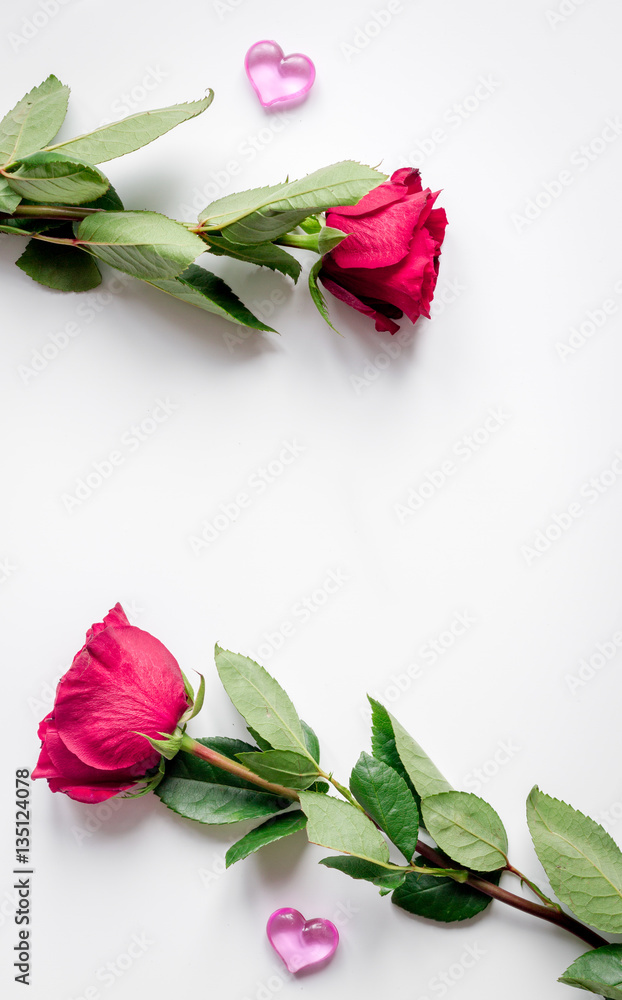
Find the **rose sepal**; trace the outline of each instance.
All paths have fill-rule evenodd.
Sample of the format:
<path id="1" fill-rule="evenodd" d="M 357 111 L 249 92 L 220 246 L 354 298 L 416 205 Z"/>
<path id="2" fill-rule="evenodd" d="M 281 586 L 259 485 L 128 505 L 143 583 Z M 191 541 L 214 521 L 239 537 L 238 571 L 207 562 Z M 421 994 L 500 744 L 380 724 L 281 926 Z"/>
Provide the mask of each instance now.
<path id="1" fill-rule="evenodd" d="M 190 704 L 187 710 L 182 716 L 179 721 L 180 725 L 183 726 L 200 712 L 203 705 L 205 693 L 205 680 L 204 675 L 199 673 L 200 681 L 196 696 L 186 677 L 181 673 L 184 678 L 187 693 Z"/>
<path id="2" fill-rule="evenodd" d="M 178 726 L 175 730 L 173 734 L 159 733 L 164 738 L 160 740 L 150 737 L 143 733 L 136 733 L 145 738 L 155 750 L 168 760 L 172 760 L 180 750 L 184 736 L 184 730 Z"/>

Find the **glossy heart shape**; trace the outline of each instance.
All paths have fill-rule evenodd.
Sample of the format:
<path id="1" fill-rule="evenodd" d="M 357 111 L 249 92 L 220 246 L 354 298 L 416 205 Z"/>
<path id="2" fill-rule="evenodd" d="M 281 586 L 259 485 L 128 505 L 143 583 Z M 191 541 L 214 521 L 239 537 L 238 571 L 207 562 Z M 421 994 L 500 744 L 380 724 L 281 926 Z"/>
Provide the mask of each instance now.
<path id="1" fill-rule="evenodd" d="M 329 920 L 321 918 L 306 920 L 300 912 L 292 908 L 281 908 L 270 915 L 267 924 L 267 934 L 271 944 L 290 972 L 295 973 L 315 965 L 324 964 L 333 956 L 339 942 L 339 935 L 336 926 Z"/>
<path id="2" fill-rule="evenodd" d="M 263 40 L 253 44 L 246 54 L 245 61 L 246 73 L 262 105 L 268 107 L 275 104 L 298 100 L 307 94 L 315 80 L 315 68 L 313 62 L 305 55 L 298 53 L 285 56 L 280 46 L 273 40 Z"/>

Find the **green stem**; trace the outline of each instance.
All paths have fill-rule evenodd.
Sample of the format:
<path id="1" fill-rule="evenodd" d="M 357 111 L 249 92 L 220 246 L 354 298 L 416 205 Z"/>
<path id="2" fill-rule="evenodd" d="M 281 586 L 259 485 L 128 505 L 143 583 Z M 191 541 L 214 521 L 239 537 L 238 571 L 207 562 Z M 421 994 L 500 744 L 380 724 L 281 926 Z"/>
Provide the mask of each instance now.
<path id="1" fill-rule="evenodd" d="M 544 904 L 561 912 L 561 907 L 542 892 L 537 885 L 521 872 L 508 862 L 506 870 L 520 879 L 521 883 L 525 884 L 531 889 L 533 893 L 541 899 Z"/>
<path id="2" fill-rule="evenodd" d="M 290 233 L 273 241 L 277 245 L 287 246 L 319 253 L 318 233 L 309 234 L 305 233 L 295 234 L 297 233 Z"/>
<path id="3" fill-rule="evenodd" d="M 12 214 L 12 217 L 17 217 L 65 220 L 67 221 L 80 220 L 104 210 L 95 208 L 84 208 L 68 206 L 25 205 L 19 204 Z"/>
<path id="4" fill-rule="evenodd" d="M 186 735 L 183 736 L 180 749 L 207 762 L 212 765 L 253 783 L 272 794 L 295 801 L 300 800 L 297 792 L 284 786 L 272 783 L 260 777 L 239 762 L 234 761 L 194 740 Z"/>
<path id="5" fill-rule="evenodd" d="M 340 794 L 352 805 L 361 811 L 366 812 L 354 797 L 347 787 L 341 784 L 332 774 L 328 774 L 318 767 L 318 775 L 322 778 L 331 783 Z"/>
<path id="6" fill-rule="evenodd" d="M 78 246 L 83 245 L 84 241 L 82 241 L 72 238 L 49 237 L 35 232 L 29 234 L 31 238 L 46 242 L 72 246 Z"/>

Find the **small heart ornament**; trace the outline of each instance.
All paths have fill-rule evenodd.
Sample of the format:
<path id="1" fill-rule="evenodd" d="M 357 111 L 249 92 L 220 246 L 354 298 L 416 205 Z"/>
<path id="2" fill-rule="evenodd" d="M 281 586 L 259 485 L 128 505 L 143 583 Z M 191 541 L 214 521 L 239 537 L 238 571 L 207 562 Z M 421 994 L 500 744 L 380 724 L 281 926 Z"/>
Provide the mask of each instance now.
<path id="1" fill-rule="evenodd" d="M 266 929 L 269 941 L 290 972 L 295 973 L 315 965 L 324 964 L 332 957 L 339 943 L 339 935 L 336 926 L 329 920 L 321 918 L 306 920 L 300 912 L 292 908 L 281 908 L 269 916 Z"/>
<path id="2" fill-rule="evenodd" d="M 298 53 L 285 56 L 280 46 L 274 40 L 263 40 L 253 44 L 246 54 L 245 61 L 246 73 L 263 107 L 269 107 L 275 104 L 296 101 L 305 96 L 313 85 L 315 78 L 315 67 L 310 58 L 305 55 Z"/>

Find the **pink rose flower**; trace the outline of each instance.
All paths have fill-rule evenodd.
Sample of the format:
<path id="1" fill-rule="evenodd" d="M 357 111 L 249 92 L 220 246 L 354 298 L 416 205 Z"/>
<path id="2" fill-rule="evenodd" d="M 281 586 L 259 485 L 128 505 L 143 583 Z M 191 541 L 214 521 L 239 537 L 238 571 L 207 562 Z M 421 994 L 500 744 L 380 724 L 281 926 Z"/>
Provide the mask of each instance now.
<path id="1" fill-rule="evenodd" d="M 350 234 L 334 249 L 325 255 L 319 278 L 331 293 L 354 308 L 374 319 L 377 330 L 395 333 L 400 327 L 393 321 L 405 314 L 414 323 L 420 315 L 430 316 L 429 308 L 436 284 L 440 254 L 447 223 L 445 210 L 432 208 L 439 192 L 434 193 L 428 188 L 423 191 L 418 169 L 403 168 L 393 173 L 390 180 L 371 191 L 354 206 L 338 208 L 327 212 L 327 225 Z"/>
<path id="2" fill-rule="evenodd" d="M 177 662 L 163 644 L 148 633 L 130 625 L 121 606 L 117 604 L 103 620 L 88 631 L 85 644 L 58 685 L 53 709 L 41 722 L 38 733 L 43 745 L 32 778 L 46 778 L 52 791 L 60 791 L 79 801 L 93 803 L 102 801 L 132 787 L 159 763 L 160 755 L 139 733 L 158 740 L 163 732 L 171 735 L 189 706 L 183 677 Z"/>

